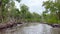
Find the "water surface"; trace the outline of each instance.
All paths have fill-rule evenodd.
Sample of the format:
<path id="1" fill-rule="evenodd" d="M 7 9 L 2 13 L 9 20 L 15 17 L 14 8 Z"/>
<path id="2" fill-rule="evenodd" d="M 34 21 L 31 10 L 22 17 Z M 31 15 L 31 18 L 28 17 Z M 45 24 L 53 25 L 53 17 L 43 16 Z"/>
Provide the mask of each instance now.
<path id="1" fill-rule="evenodd" d="M 17 26 L 15 27 L 2 30 L 2 32 L 0 29 L 0 34 L 60 34 L 60 28 L 53 28 L 50 26 L 46 24 L 34 23 L 28 23 L 30 24 L 26 24 L 21 26 Z"/>

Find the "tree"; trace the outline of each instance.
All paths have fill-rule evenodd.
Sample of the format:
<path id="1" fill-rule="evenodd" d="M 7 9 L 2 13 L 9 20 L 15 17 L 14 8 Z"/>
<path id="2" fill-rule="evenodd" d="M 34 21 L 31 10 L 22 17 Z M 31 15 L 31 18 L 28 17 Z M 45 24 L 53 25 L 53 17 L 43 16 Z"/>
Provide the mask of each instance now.
<path id="1" fill-rule="evenodd" d="M 60 3 L 59 0 L 55 0 L 54 2 L 53 0 L 48 0 L 49 1 L 43 2 L 43 5 L 45 7 L 46 11 L 45 11 L 47 13 L 50 12 L 50 18 L 52 18 L 53 21 L 53 18 L 54 18 L 54 20 L 60 20 Z M 55 17 L 55 18 L 54 17 Z M 58 21 L 57 21 L 58 22 Z"/>
<path id="2" fill-rule="evenodd" d="M 26 19 L 24 18 L 26 17 L 28 12 L 29 12 L 29 8 L 24 4 L 22 4 L 21 7 L 21 15 L 22 19 Z"/>
<path id="3" fill-rule="evenodd" d="M 29 7 L 23 4 L 21 6 L 21 14 L 20 14 L 24 22 L 25 21 L 40 21 L 40 15 L 34 12 L 32 13 L 29 12 Z"/>
<path id="4" fill-rule="evenodd" d="M 12 6 L 13 3 L 14 3 L 14 0 L 0 0 L 0 23 L 3 22 L 4 20 L 7 17 L 8 13 L 9 12 L 8 9 L 9 7 Z M 20 2 L 20 0 L 15 0 L 16 1 Z M 13 2 L 13 3 L 12 3 Z M 10 5 L 9 5 L 10 4 Z M 15 6 L 15 5 L 14 6 Z"/>

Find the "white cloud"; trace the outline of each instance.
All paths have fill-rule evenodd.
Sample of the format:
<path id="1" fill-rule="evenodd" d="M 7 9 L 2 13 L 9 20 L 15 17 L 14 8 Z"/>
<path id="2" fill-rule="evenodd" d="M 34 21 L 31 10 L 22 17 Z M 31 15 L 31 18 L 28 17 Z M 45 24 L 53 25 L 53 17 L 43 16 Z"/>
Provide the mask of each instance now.
<path id="1" fill-rule="evenodd" d="M 20 4 L 24 4 L 28 6 L 30 9 L 29 8 L 30 12 L 36 12 L 40 14 L 41 14 L 44 9 L 44 7 L 42 7 L 43 1 L 48 1 L 46 0 L 22 0 Z M 19 9 L 19 6 L 17 2 L 16 4 Z"/>

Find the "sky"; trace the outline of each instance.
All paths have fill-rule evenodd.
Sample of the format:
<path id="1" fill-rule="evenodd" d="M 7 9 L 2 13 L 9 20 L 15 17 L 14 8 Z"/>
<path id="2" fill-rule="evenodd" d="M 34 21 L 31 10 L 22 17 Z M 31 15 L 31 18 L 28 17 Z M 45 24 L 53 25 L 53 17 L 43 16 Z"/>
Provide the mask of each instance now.
<path id="1" fill-rule="evenodd" d="M 30 13 L 35 12 L 39 14 L 43 14 L 41 13 L 45 10 L 43 6 L 42 7 L 43 1 L 48 1 L 46 0 L 21 0 L 21 2 L 20 3 L 16 2 L 15 3 L 17 4 L 15 4 L 17 8 L 20 8 L 20 4 L 24 4 L 28 6 L 29 7 L 29 11 L 32 12 Z"/>

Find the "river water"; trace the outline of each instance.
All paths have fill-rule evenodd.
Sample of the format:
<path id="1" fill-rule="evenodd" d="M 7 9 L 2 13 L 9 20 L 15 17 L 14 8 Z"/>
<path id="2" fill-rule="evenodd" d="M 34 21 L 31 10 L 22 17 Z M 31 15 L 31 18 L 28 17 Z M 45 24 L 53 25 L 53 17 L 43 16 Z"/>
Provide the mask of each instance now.
<path id="1" fill-rule="evenodd" d="M 0 30 L 0 34 L 60 34 L 60 28 L 54 28 L 46 24 L 34 23 L 30 23 L 28 24 L 27 24 L 20 26 L 19 25 L 15 27 L 6 29 Z"/>

